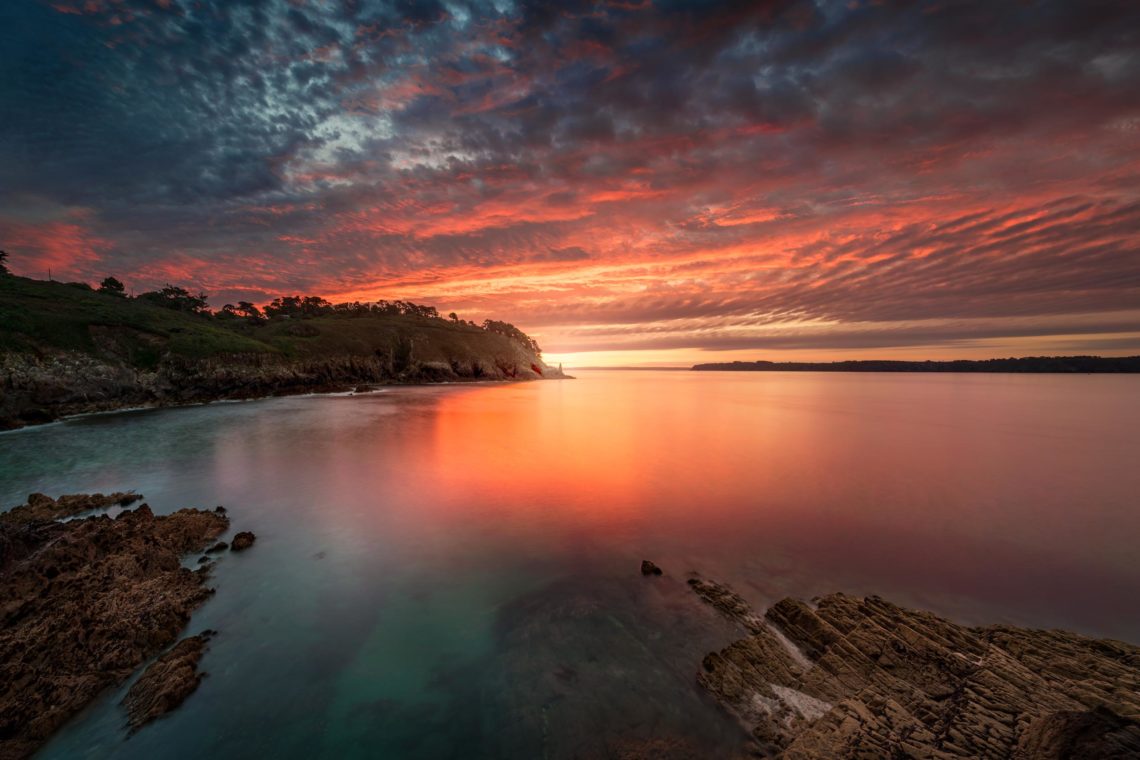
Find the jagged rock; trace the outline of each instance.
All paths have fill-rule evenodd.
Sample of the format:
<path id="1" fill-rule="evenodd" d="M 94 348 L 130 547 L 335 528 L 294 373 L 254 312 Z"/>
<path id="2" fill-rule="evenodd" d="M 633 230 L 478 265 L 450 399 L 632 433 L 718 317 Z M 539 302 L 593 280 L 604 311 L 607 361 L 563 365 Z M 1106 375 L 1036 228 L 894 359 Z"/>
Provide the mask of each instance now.
<path id="1" fill-rule="evenodd" d="M 232 541 L 231 551 L 242 551 L 252 546 L 256 538 L 254 533 L 246 531 L 235 535 Z"/>
<path id="2" fill-rule="evenodd" d="M 56 520 L 74 516 L 85 512 L 106 509 L 113 506 L 126 506 L 141 499 L 141 495 L 130 492 L 118 492 L 107 495 L 101 494 L 80 494 L 62 495 L 57 500 L 40 493 L 30 493 L 26 504 L 14 507 L 4 514 L 3 519 L 9 522 L 24 522 L 44 520 Z"/>
<path id="3" fill-rule="evenodd" d="M 762 618 L 756 615 L 745 600 L 726 586 L 703 580 L 699 578 L 690 578 L 688 583 L 695 593 L 729 619 L 742 625 L 754 634 L 765 628 Z"/>
<path id="4" fill-rule="evenodd" d="M 151 664 L 131 687 L 122 702 L 127 711 L 131 733 L 176 708 L 197 689 L 205 673 L 198 672 L 198 665 L 207 648 L 207 642 L 215 632 L 207 631 L 181 641 Z"/>
<path id="5" fill-rule="evenodd" d="M 215 507 L 214 511 L 219 514 L 226 514 L 227 512 L 226 508 L 223 506 L 219 505 Z"/>
<path id="6" fill-rule="evenodd" d="M 1041 759 L 1066 757 L 1099 758 L 1140 756 L 1140 648 L 1119 641 L 1091 639 L 1074 633 L 1020 629 L 1006 626 L 966 627 L 924 612 L 905 609 L 873 596 L 862 599 L 836 594 L 823 598 L 815 608 L 793 598 L 780 601 L 759 618 L 736 593 L 718 584 L 694 579 L 690 584 L 703 599 L 750 631 L 750 635 L 706 657 L 696 679 L 752 732 L 758 754 L 790 758 L 955 757 Z"/>
<path id="7" fill-rule="evenodd" d="M 183 555 L 199 552 L 228 528 L 228 519 L 212 512 L 185 509 L 168 516 L 155 516 L 146 504 L 113 518 L 101 515 L 64 522 L 27 519 L 28 510 L 17 509 L 0 516 L 0 758 L 27 757 L 68 719 L 107 688 L 121 682 L 142 663 L 174 642 L 195 608 L 212 593 L 206 584 L 208 567 L 195 572 L 181 565 Z M 68 497 L 55 500 L 50 512 L 58 514 L 61 502 L 85 512 L 91 497 Z M 48 503 L 37 497 L 28 509 L 37 509 Z"/>
<path id="8" fill-rule="evenodd" d="M 641 574 L 645 576 L 661 576 L 664 572 L 655 564 L 648 560 L 643 560 L 641 564 Z"/>

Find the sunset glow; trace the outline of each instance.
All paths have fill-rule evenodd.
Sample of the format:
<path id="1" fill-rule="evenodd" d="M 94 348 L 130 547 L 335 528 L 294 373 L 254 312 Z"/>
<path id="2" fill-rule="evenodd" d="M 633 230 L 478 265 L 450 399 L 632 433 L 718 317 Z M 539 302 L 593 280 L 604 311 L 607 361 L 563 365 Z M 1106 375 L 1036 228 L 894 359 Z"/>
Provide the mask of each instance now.
<path id="1" fill-rule="evenodd" d="M 1133 3 L 883 3 L 780 0 L 754 3 L 616 2 L 373 3 L 272 0 L 252 4 L 188 0 L 23 0 L 0 7 L 0 88 L 6 107 L 0 128 L 0 239 L 16 274 L 93 282 L 113 274 L 137 292 L 169 282 L 207 291 L 213 305 L 301 292 L 341 300 L 408 299 L 474 320 L 507 319 L 537 338 L 550 362 L 571 366 L 672 365 L 739 359 L 968 358 L 1037 354 L 1135 354 L 1140 350 L 1140 11 Z"/>

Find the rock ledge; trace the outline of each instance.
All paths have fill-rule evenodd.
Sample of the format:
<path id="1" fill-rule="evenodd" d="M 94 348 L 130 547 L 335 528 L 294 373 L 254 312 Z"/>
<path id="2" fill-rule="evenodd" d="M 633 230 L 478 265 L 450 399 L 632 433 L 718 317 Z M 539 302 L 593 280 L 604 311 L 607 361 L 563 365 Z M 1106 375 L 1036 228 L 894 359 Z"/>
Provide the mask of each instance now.
<path id="1" fill-rule="evenodd" d="M 27 504 L 0 515 L 0 685 L 0 759 L 27 757 L 69 719 L 105 689 L 124 681 L 138 666 L 173 643 L 187 623 L 193 610 L 211 595 L 206 568 L 195 572 L 182 566 L 182 556 L 208 547 L 230 525 L 225 515 L 187 508 L 166 516 L 156 516 L 146 504 L 112 518 L 104 514 L 62 522 L 42 517 L 61 518 L 137 498 L 134 494 L 114 494 L 108 497 L 65 497 L 55 500 L 34 495 Z"/>
<path id="2" fill-rule="evenodd" d="M 812 606 L 796 599 L 784 599 L 759 616 L 736 594 L 721 584 L 695 578 L 689 583 L 700 597 L 750 632 L 748 636 L 705 658 L 696 679 L 751 732 L 759 756 L 794 758 L 1018 758 L 1023 759 L 1140 757 L 1140 647 L 1112 640 L 1097 640 L 1062 631 L 1029 630 L 1007 626 L 966 627 L 925 612 L 905 609 L 873 596 L 858 598 L 833 593 Z"/>

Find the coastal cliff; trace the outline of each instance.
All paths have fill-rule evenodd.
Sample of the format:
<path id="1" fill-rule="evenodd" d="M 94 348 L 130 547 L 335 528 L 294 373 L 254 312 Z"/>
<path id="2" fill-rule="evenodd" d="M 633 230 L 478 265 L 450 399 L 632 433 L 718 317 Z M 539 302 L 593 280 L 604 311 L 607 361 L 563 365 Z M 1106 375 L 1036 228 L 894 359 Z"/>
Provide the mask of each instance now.
<path id="1" fill-rule="evenodd" d="M 147 301 L 96 292 L 87 287 L 0 276 L 0 430 L 48 421 L 69 415 L 134 407 L 162 406 L 299 393 L 341 391 L 382 384 L 562 378 L 561 370 L 544 364 L 533 340 L 434 315 L 434 310 L 417 307 L 413 314 L 325 309 L 311 316 L 252 320 L 182 312 Z"/>
<path id="2" fill-rule="evenodd" d="M 959 625 L 929 613 L 903 608 L 872 595 L 863 599 L 835 593 L 809 604 L 789 597 L 759 615 L 739 595 L 722 585 L 695 577 L 688 582 L 697 595 L 749 633 L 726 648 L 705 657 L 696 680 L 750 731 L 757 756 L 792 758 L 1017 758 L 1022 760 L 1140 757 L 1140 647 L 1061 631 L 1032 630 L 1000 625 L 977 627 Z"/>

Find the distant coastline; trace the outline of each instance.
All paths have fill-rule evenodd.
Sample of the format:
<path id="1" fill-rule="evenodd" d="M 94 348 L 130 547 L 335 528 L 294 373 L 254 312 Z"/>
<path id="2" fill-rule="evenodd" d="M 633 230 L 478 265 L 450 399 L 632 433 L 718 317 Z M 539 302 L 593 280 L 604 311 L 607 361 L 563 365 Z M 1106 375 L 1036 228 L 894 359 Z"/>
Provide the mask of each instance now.
<path id="1" fill-rule="evenodd" d="M 907 372 L 970 373 L 1103 374 L 1140 373 L 1140 356 L 1120 357 L 1074 356 L 1002 358 L 983 360 L 921 361 L 864 360 L 831 362 L 779 362 L 763 361 L 696 364 L 692 367 L 692 371 L 804 371 L 827 372 Z"/>

